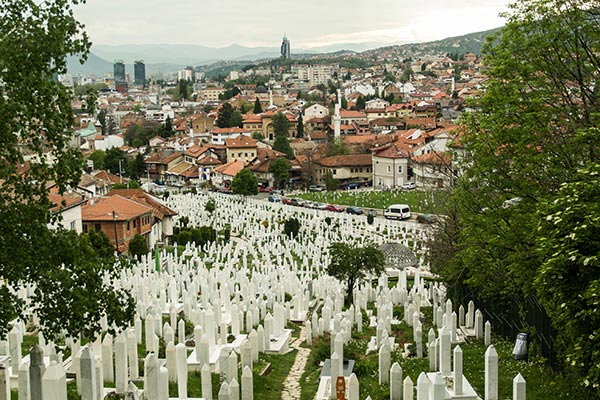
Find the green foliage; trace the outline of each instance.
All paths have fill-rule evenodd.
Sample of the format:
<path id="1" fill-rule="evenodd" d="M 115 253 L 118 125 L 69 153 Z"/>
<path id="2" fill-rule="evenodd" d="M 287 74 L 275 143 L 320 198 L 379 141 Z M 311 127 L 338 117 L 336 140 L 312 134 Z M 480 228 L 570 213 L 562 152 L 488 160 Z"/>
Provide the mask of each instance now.
<path id="1" fill-rule="evenodd" d="M 275 187 L 281 188 L 285 185 L 289 178 L 289 173 L 291 169 L 291 165 L 287 159 L 283 158 L 278 158 L 269 165 L 269 172 L 272 173 L 275 179 Z"/>
<path id="2" fill-rule="evenodd" d="M 352 108 L 355 110 L 364 110 L 366 106 L 366 102 L 364 97 L 363 96 L 359 96 L 356 101 L 356 103 L 354 107 Z"/>
<path id="3" fill-rule="evenodd" d="M 272 121 L 274 133 L 275 136 L 282 136 L 289 137 L 289 121 L 286 115 L 278 111 L 273 117 Z"/>
<path id="4" fill-rule="evenodd" d="M 216 203 L 214 199 L 212 198 L 211 198 L 206 202 L 205 207 L 205 211 L 206 211 L 211 214 L 215 211 L 216 207 Z"/>
<path id="5" fill-rule="evenodd" d="M 107 170 L 114 174 L 126 173 L 127 160 L 123 151 L 117 147 L 113 147 L 105 152 L 104 165 Z"/>
<path id="6" fill-rule="evenodd" d="M 299 233 L 300 225 L 300 221 L 296 218 L 290 218 L 285 220 L 284 225 L 284 232 L 288 237 L 293 238 L 297 238 Z"/>
<path id="7" fill-rule="evenodd" d="M 129 243 L 129 255 L 140 260 L 142 255 L 146 255 L 148 252 L 148 245 L 145 238 L 141 234 L 136 234 Z"/>
<path id="8" fill-rule="evenodd" d="M 94 163 L 94 169 L 99 170 L 105 169 L 104 168 L 104 166 L 105 152 L 101 150 L 95 150 L 87 157 L 88 159 L 93 161 Z"/>
<path id="9" fill-rule="evenodd" d="M 127 166 L 127 170 L 129 177 L 133 179 L 138 180 L 145 175 L 146 170 L 146 166 L 142 154 L 138 153 L 135 158 L 128 160 Z"/>
<path id="10" fill-rule="evenodd" d="M 556 326 L 560 326 L 560 340 L 567 350 L 565 355 L 582 380 L 592 386 L 600 381 L 600 356 L 596 353 L 600 345 L 600 336 L 597 331 L 600 324 L 600 312 L 598 296 L 600 296 L 600 243 L 598 239 L 600 231 L 600 163 L 593 162 L 577 171 L 572 181 L 563 185 L 554 201 L 545 201 L 539 208 L 539 234 L 536 238 L 543 262 L 538 271 L 534 285 L 540 299 Z M 596 138 L 599 132 L 596 128 Z"/>
<path id="11" fill-rule="evenodd" d="M 367 222 L 370 226 L 371 225 L 374 223 L 374 214 L 370 213 L 368 214 L 367 215 Z"/>
<path id="12" fill-rule="evenodd" d="M 244 168 L 234 177 L 231 183 L 231 189 L 235 194 L 248 195 L 256 195 L 258 192 L 258 182 L 256 177 L 252 173 L 248 168 Z"/>
<path id="13" fill-rule="evenodd" d="M 350 304 L 353 290 L 356 284 L 360 284 L 367 276 L 372 276 L 376 279 L 384 270 L 384 255 L 378 248 L 372 245 L 367 245 L 363 247 L 359 247 L 353 244 L 338 242 L 330 245 L 329 249 L 330 253 L 330 261 L 327 267 L 327 273 L 332 276 L 342 281 L 346 282 L 347 287 L 346 292 L 346 305 Z"/>
<path id="14" fill-rule="evenodd" d="M 55 74 L 66 74 L 66 59 L 68 55 L 78 55 L 85 60 L 90 44 L 81 24 L 74 19 L 72 9 L 73 2 L 49 0 L 41 3 L 7 0 L 2 2 L 0 32 L 0 139 L 2 144 L 0 154 L 0 230 L 2 236 L 0 250 L 0 337 L 4 337 L 10 320 L 18 316 L 24 319 L 24 304 L 16 295 L 23 287 L 34 287 L 31 304 L 41 323 L 40 330 L 48 340 L 54 339 L 65 329 L 71 336 L 91 336 L 100 329 L 100 316 L 106 314 L 109 326 L 126 326 L 133 314 L 133 305 L 128 294 L 104 284 L 103 275 L 116 273 L 113 264 L 98 256 L 86 238 L 70 231 L 48 229 L 48 225 L 59 217 L 51 214 L 47 188 L 49 182 L 54 182 L 61 193 L 77 185 L 83 166 L 81 153 L 68 147 L 73 121 L 70 90 L 53 79 Z M 17 167 L 25 164 L 24 153 L 30 154 L 32 160 L 45 160 L 47 154 L 52 157 L 54 163 L 29 162 L 27 171 L 18 171 Z"/>
<path id="15" fill-rule="evenodd" d="M 223 128 L 230 127 L 230 122 L 232 118 L 233 114 L 233 108 L 230 103 L 224 102 L 218 112 L 217 118 L 215 123 L 218 127 Z"/>
<path id="16" fill-rule="evenodd" d="M 333 175 L 331 171 L 327 171 L 324 175 L 323 179 L 324 179 L 325 186 L 327 191 L 332 191 L 336 190 L 339 186 L 339 181 L 333 177 Z"/>
<path id="17" fill-rule="evenodd" d="M 276 135 L 273 144 L 273 149 L 280 152 L 285 153 L 287 158 L 289 159 L 293 159 L 294 158 L 294 154 L 293 150 L 290 145 L 288 136 L 278 135 Z"/>
<path id="18" fill-rule="evenodd" d="M 337 139 L 330 143 L 330 144 L 328 148 L 327 156 L 348 155 L 349 153 L 349 148 L 344 143 L 341 139 Z"/>
<path id="19" fill-rule="evenodd" d="M 141 188 L 139 181 L 133 179 L 129 179 L 126 183 L 117 183 L 113 185 L 113 189 L 137 189 Z"/>
<path id="20" fill-rule="evenodd" d="M 489 78 L 485 92 L 474 104 L 482 110 L 464 118 L 465 134 L 466 168 L 451 198 L 451 223 L 441 237 L 440 245 L 431 248 L 434 264 L 452 293 L 476 296 L 497 307 L 493 312 L 503 314 L 509 302 L 535 294 L 548 313 L 557 334 L 557 350 L 567 370 L 579 375 L 581 384 L 596 390 L 600 387 L 600 354 L 591 348 L 597 348 L 597 311 L 598 275 L 594 270 L 598 248 L 592 238 L 597 236 L 597 222 L 586 215 L 597 216 L 597 172 L 600 104 L 596 82 L 600 71 L 600 31 L 586 1 L 540 0 L 522 0 L 512 5 L 505 28 L 486 42 L 484 52 Z"/>
<path id="21" fill-rule="evenodd" d="M 256 114 L 260 114 L 263 112 L 261 104 L 259 98 L 257 97 L 254 104 L 253 113 Z"/>
<path id="22" fill-rule="evenodd" d="M 242 127 L 242 123 L 243 119 L 242 115 L 240 111 L 236 109 L 237 110 L 234 110 L 230 118 L 228 123 L 229 127 Z"/>
<path id="23" fill-rule="evenodd" d="M 114 261 L 114 254 L 115 250 L 114 246 L 110 242 L 110 240 L 106 234 L 102 231 L 94 232 L 96 231 L 90 231 L 87 235 L 89 241 L 94 250 L 99 257 L 109 260 Z"/>
<path id="24" fill-rule="evenodd" d="M 296 137 L 299 138 L 303 138 L 304 136 L 304 129 L 302 113 L 300 113 L 298 117 L 297 126 L 297 133 Z"/>
<path id="25" fill-rule="evenodd" d="M 78 85 L 74 87 L 74 95 L 80 97 L 88 94 L 91 92 L 97 92 L 104 89 L 108 89 L 108 86 L 104 83 L 93 83 L 95 84 L 90 84 Z"/>

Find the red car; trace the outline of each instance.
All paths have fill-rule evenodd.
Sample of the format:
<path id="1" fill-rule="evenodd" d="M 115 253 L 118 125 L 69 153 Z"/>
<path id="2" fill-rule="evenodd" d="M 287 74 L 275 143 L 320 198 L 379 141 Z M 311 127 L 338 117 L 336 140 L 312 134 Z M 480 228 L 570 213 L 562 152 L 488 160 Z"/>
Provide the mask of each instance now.
<path id="1" fill-rule="evenodd" d="M 328 206 L 327 204 L 326 210 L 336 212 L 343 212 L 345 209 L 345 207 L 340 205 L 330 204 Z"/>
<path id="2" fill-rule="evenodd" d="M 259 192 L 270 193 L 272 192 L 273 188 L 271 187 L 265 187 L 259 186 L 258 189 Z"/>
<path id="3" fill-rule="evenodd" d="M 291 199 L 287 197 L 281 197 L 281 203 L 284 204 L 291 205 L 292 203 L 291 204 Z"/>

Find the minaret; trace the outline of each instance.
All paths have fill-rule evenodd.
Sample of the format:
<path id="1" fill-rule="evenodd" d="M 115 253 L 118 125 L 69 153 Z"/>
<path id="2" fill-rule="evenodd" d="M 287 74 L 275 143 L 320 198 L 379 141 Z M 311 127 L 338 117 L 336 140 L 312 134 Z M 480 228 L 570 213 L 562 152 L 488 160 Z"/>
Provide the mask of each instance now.
<path id="1" fill-rule="evenodd" d="M 267 108 L 272 109 L 274 107 L 273 100 L 272 90 L 269 87 L 269 107 Z"/>
<path id="2" fill-rule="evenodd" d="M 451 91 L 450 95 L 452 96 L 454 94 L 455 90 L 455 79 L 453 75 L 451 82 Z"/>
<path id="3" fill-rule="evenodd" d="M 337 97 L 338 101 L 335 106 L 335 112 L 333 117 L 334 131 L 334 139 L 339 139 L 341 134 L 341 118 L 340 114 L 341 104 L 341 92 L 339 88 L 337 91 Z"/>

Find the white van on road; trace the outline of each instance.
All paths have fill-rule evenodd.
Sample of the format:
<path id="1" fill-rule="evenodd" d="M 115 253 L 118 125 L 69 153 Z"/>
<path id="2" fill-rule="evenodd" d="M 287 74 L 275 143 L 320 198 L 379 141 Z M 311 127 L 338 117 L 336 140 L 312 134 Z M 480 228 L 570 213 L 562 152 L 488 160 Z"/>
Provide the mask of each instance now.
<path id="1" fill-rule="evenodd" d="M 410 209 L 409 205 L 405 204 L 393 204 L 388 207 L 384 212 L 384 217 L 388 219 L 398 219 L 400 220 L 405 219 L 409 219 L 411 216 Z"/>

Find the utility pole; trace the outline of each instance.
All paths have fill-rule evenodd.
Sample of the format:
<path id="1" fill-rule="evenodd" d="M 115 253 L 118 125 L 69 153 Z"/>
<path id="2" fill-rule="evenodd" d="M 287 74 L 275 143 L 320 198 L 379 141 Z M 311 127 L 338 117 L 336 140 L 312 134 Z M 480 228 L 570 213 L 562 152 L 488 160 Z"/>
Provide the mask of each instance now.
<path id="1" fill-rule="evenodd" d="M 117 217 L 115 212 L 113 209 L 112 213 L 113 219 L 114 232 L 115 238 L 115 246 L 117 255 L 119 255 L 119 246 L 118 248 L 119 242 L 118 238 L 117 223 Z"/>

